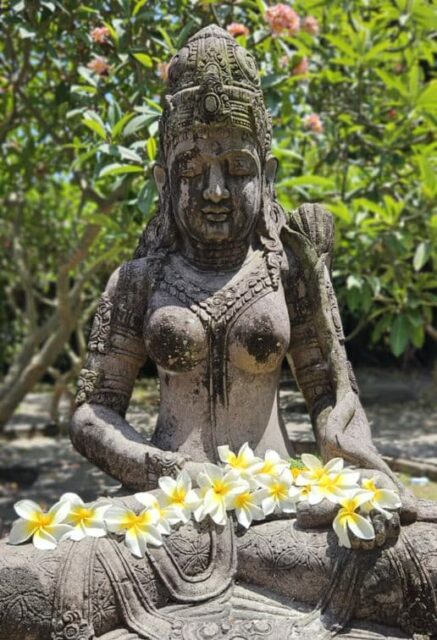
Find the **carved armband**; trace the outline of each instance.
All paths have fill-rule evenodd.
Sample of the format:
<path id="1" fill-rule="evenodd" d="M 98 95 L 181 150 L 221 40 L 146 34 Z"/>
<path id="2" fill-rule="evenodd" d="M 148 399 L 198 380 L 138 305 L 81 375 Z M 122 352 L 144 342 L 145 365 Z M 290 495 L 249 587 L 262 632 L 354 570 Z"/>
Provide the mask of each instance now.
<path id="1" fill-rule="evenodd" d="M 173 452 L 166 452 L 154 447 L 148 447 L 145 456 L 145 462 L 147 482 L 147 486 L 151 489 L 157 487 L 159 478 L 163 476 L 168 476 L 176 478 L 183 468 L 186 462 L 192 459 L 188 456 Z"/>

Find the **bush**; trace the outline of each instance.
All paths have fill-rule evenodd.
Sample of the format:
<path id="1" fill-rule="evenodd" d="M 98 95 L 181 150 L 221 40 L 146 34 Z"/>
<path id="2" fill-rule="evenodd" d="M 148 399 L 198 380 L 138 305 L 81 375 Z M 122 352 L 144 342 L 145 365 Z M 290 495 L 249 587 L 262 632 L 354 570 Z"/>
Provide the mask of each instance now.
<path id="1" fill-rule="evenodd" d="M 157 153 L 157 127 L 168 60 L 189 36 L 206 23 L 218 22 L 255 53 L 260 66 L 264 91 L 274 122 L 274 153 L 281 162 L 277 190 L 280 201 L 289 209 L 305 201 L 321 201 L 331 209 L 337 220 L 337 243 L 334 279 L 348 327 L 354 325 L 353 335 L 370 326 L 373 344 L 386 344 L 397 357 L 411 345 L 420 350 L 427 332 L 435 337 L 431 315 L 436 303 L 435 247 L 437 215 L 431 211 L 436 194 L 433 128 L 436 118 L 436 83 L 430 78 L 433 59 L 431 32 L 436 13 L 426 0 L 309 1 L 267 6 L 262 0 L 242 0 L 236 4 L 190 0 L 156 1 L 100 0 L 85 5 L 74 2 L 23 0 L 11 3 L 2 13 L 0 96 L 1 111 L 0 142 L 4 162 L 0 178 L 0 196 L 5 212 L 0 238 L 3 248 L 0 279 L 7 287 L 1 320 L 10 324 L 0 335 L 5 358 L 18 357 L 26 340 L 49 321 L 62 323 L 62 314 L 79 317 L 115 264 L 131 255 L 137 234 L 154 212 L 156 194 L 150 172 Z M 39 353 L 47 337 L 31 340 L 33 353 Z M 65 334 L 64 346 L 70 348 L 76 320 Z"/>

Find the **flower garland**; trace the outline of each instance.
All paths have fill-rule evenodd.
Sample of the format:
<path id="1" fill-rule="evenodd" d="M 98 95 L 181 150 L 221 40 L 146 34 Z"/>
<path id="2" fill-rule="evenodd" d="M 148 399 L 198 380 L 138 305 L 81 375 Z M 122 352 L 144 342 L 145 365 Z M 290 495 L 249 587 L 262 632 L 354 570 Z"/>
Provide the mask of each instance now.
<path id="1" fill-rule="evenodd" d="M 259 521 L 274 513 L 295 514 L 298 502 L 306 501 L 315 506 L 325 499 L 340 507 L 332 524 L 341 546 L 351 547 L 349 532 L 364 540 L 374 540 L 375 533 L 369 514 L 374 508 L 388 519 L 393 515 L 389 512 L 401 506 L 399 495 L 394 491 L 378 487 L 378 478 L 360 479 L 359 471 L 345 467 L 343 458 L 334 458 L 324 465 L 318 458 L 310 454 L 302 454 L 300 460 L 284 460 L 273 450 L 267 450 L 263 458 L 257 457 L 246 442 L 235 455 L 228 446 L 217 447 L 222 466 L 205 462 L 197 477 L 197 487 L 193 488 L 191 478 L 185 470 L 176 478 L 160 477 L 158 491 L 136 493 L 134 497 L 143 508 L 136 511 L 123 506 L 113 505 L 105 499 L 86 504 L 75 493 L 66 493 L 45 513 L 36 502 L 28 500 L 19 501 L 13 506 L 19 518 L 13 525 L 8 542 L 14 545 L 31 540 L 36 548 L 42 550 L 53 550 L 62 539 L 78 541 L 86 537 L 101 537 L 111 533 L 124 537 L 125 544 L 136 557 L 143 557 L 148 545 L 159 546 L 163 544 L 163 536 L 169 535 L 173 526 L 188 522 L 191 517 L 198 523 L 208 517 L 218 525 L 224 525 L 232 512 L 240 525 L 247 529 L 255 521 Z"/>

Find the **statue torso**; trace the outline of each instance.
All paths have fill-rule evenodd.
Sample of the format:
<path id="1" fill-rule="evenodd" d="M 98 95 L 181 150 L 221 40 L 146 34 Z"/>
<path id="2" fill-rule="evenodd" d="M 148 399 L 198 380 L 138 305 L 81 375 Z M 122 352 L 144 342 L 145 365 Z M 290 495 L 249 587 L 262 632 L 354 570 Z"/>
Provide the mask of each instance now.
<path id="1" fill-rule="evenodd" d="M 144 326 L 144 336 L 148 354 L 157 365 L 161 384 L 161 407 L 157 426 L 153 439 L 154 443 L 166 450 L 179 450 L 190 454 L 195 459 L 214 459 L 217 446 L 225 443 L 237 448 L 248 439 L 253 447 L 263 450 L 268 445 L 286 453 L 285 441 L 278 411 L 277 396 L 281 364 L 289 345 L 290 336 L 289 319 L 282 286 L 274 287 L 263 254 L 256 250 L 239 270 L 212 274 L 195 268 L 179 255 L 172 255 L 160 271 L 151 289 Z"/>

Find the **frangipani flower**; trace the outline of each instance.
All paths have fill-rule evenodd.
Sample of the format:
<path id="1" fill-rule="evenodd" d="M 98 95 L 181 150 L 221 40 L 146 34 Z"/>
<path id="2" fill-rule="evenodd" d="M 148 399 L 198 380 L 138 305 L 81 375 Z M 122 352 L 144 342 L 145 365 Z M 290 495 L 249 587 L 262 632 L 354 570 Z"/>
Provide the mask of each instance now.
<path id="1" fill-rule="evenodd" d="M 79 541 L 88 536 L 93 537 L 100 537 L 105 536 L 107 532 L 104 520 L 104 515 L 111 505 L 109 502 L 96 501 L 86 505 L 79 496 L 73 493 L 66 493 L 61 496 L 60 502 L 67 501 L 70 505 L 70 509 L 65 522 L 73 527 L 71 531 L 66 534 L 66 537 L 75 541 Z"/>
<path id="2" fill-rule="evenodd" d="M 197 497 L 192 488 L 192 484 L 190 476 L 186 471 L 182 471 L 176 479 L 166 476 L 159 479 L 159 486 L 162 492 L 159 494 L 159 502 L 162 508 L 173 508 L 173 512 L 169 511 L 170 519 L 173 519 L 175 513 L 180 513 L 179 521 L 184 522 L 188 522 L 194 505 L 197 504 Z M 168 519 L 168 515 L 163 514 L 163 517 Z"/>
<path id="3" fill-rule="evenodd" d="M 180 510 L 173 506 L 168 505 L 165 494 L 163 492 L 159 492 L 157 496 L 151 493 L 145 492 L 134 494 L 135 499 L 141 504 L 149 509 L 153 509 L 159 511 L 159 519 L 156 524 L 156 526 L 160 533 L 164 535 L 169 535 L 171 532 L 171 526 L 182 522 L 184 518 Z"/>
<path id="4" fill-rule="evenodd" d="M 308 494 L 308 502 L 312 505 L 318 504 L 325 498 L 331 502 L 337 504 L 341 499 L 353 496 L 360 488 L 358 484 L 360 472 L 346 469 L 339 473 L 327 474 L 322 477 L 318 482 L 310 485 L 310 490 Z"/>
<path id="5" fill-rule="evenodd" d="M 378 478 L 374 477 L 373 478 L 363 479 L 361 483 L 363 489 L 371 494 L 369 501 L 362 506 L 365 511 L 370 511 L 371 509 L 375 509 L 385 514 L 389 520 L 393 515 L 385 510 L 387 509 L 392 509 L 394 510 L 400 508 L 402 503 L 396 491 L 377 487 L 376 483 Z"/>
<path id="6" fill-rule="evenodd" d="M 365 540 L 370 540 L 374 538 L 375 534 L 373 526 L 371 522 L 357 512 L 362 505 L 369 500 L 370 493 L 366 491 L 362 491 L 357 493 L 354 497 L 349 497 L 340 501 L 341 507 L 336 517 L 333 522 L 333 528 L 338 537 L 340 545 L 350 549 L 351 545 L 348 534 L 348 529 L 356 536 Z"/>
<path id="7" fill-rule="evenodd" d="M 57 544 L 63 536 L 71 531 L 72 527 L 66 524 L 62 524 L 70 511 L 70 503 L 67 501 L 60 501 L 53 505 L 47 513 L 43 511 L 38 504 L 30 500 L 21 500 L 13 506 L 20 519 L 15 522 L 11 530 L 8 542 L 14 545 L 22 543 L 32 537 L 32 541 L 35 547 L 40 550 L 52 550 L 56 548 Z"/>
<path id="8" fill-rule="evenodd" d="M 249 491 L 250 487 L 248 482 L 240 477 L 236 470 L 226 471 L 213 464 L 205 463 L 204 468 L 205 470 L 199 473 L 197 478 L 200 489 L 204 489 L 203 508 L 203 517 L 208 514 L 216 524 L 225 525 L 227 517 L 226 511 L 232 508 L 232 501 L 236 495 Z"/>
<path id="9" fill-rule="evenodd" d="M 253 450 L 249 446 L 247 442 L 240 447 L 238 454 L 233 453 L 228 445 L 223 445 L 218 447 L 218 452 L 220 460 L 225 464 L 227 469 L 232 469 L 239 472 L 247 471 L 256 460 Z"/>
<path id="10" fill-rule="evenodd" d="M 247 529 L 251 524 L 253 520 L 262 520 L 265 515 L 261 505 L 260 507 L 263 497 L 260 491 L 252 493 L 249 491 L 245 491 L 237 495 L 232 499 L 230 507 L 235 510 L 237 520 L 241 525 Z"/>
<path id="11" fill-rule="evenodd" d="M 263 488 L 260 492 L 262 508 L 265 515 L 271 514 L 275 511 L 281 511 L 287 513 L 295 512 L 295 493 L 299 493 L 295 487 L 292 488 L 292 479 L 288 469 L 286 469 L 278 476 L 264 476 L 260 479 L 260 483 Z"/>
<path id="12" fill-rule="evenodd" d="M 267 449 L 264 455 L 264 460 L 259 459 L 252 465 L 251 470 L 254 477 L 259 480 L 259 477 L 265 476 L 270 477 L 279 476 L 288 467 L 288 463 L 280 457 L 280 455 L 275 451 L 271 449 Z"/>
<path id="13" fill-rule="evenodd" d="M 344 462 L 342 458 L 334 458 L 324 465 L 322 463 L 317 457 L 311 454 L 302 454 L 301 459 L 306 468 L 302 470 L 296 479 L 296 484 L 299 486 L 303 486 L 307 484 L 314 484 L 319 482 L 324 477 L 329 474 L 338 473 L 343 469 Z"/>
<path id="14" fill-rule="evenodd" d="M 158 524 L 160 521 L 160 513 L 159 509 L 152 506 L 138 513 L 132 510 L 122 506 L 113 506 L 105 513 L 105 520 L 108 530 L 119 535 L 125 534 L 125 544 L 136 557 L 143 557 L 148 544 L 155 546 L 162 546 L 162 536 Z"/>

